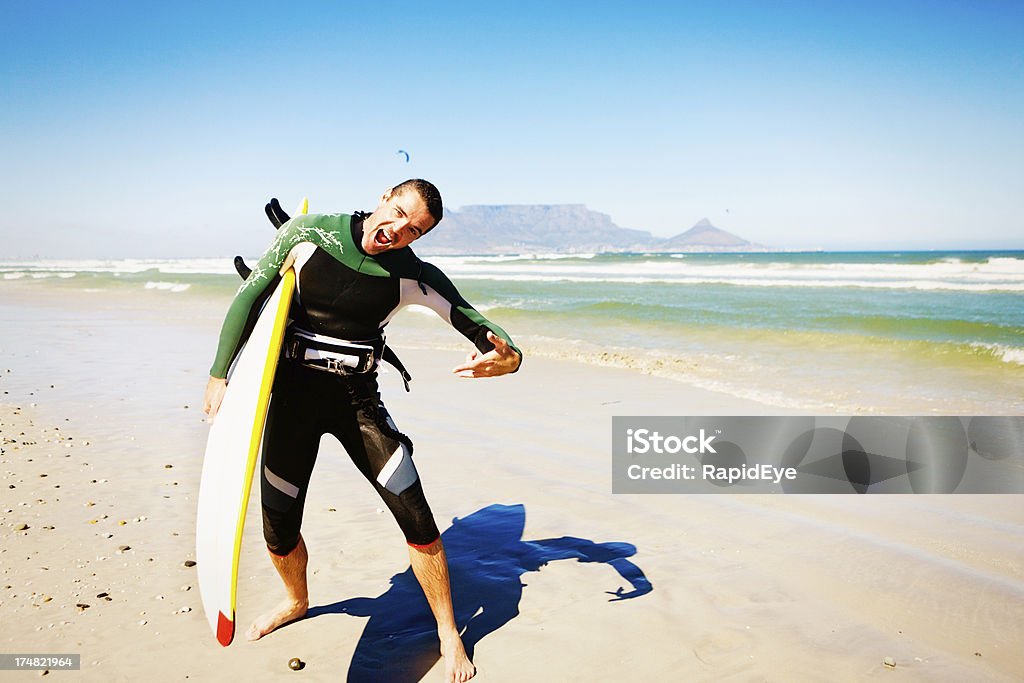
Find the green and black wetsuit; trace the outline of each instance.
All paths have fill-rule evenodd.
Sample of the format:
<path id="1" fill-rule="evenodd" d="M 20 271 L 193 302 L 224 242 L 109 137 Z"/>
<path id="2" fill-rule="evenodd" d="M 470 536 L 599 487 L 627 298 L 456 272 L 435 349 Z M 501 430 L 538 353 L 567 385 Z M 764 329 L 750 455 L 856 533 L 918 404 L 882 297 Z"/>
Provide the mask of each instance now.
<path id="1" fill-rule="evenodd" d="M 430 307 L 484 352 L 494 349 L 486 334 L 493 331 L 521 355 L 507 334 L 470 306 L 440 269 L 417 258 L 409 247 L 372 256 L 361 250 L 362 217 L 343 214 L 299 215 L 282 226 L 271 245 L 236 294 L 225 321 L 211 375 L 224 378 L 244 339 L 247 322 L 253 320 L 289 254 L 293 257 L 298 283 L 291 309 L 289 335 L 364 343 L 379 342 L 387 324 L 402 307 L 416 303 Z M 299 360 L 282 359 L 276 377 L 264 436 L 262 486 L 264 532 L 269 548 L 278 555 L 288 554 L 297 544 L 305 496 L 322 434 L 331 433 L 341 442 L 358 468 L 373 485 L 396 518 L 409 544 L 430 545 L 439 535 L 413 463 L 411 441 L 399 432 L 379 397 L 375 372 L 341 375 L 310 367 Z"/>

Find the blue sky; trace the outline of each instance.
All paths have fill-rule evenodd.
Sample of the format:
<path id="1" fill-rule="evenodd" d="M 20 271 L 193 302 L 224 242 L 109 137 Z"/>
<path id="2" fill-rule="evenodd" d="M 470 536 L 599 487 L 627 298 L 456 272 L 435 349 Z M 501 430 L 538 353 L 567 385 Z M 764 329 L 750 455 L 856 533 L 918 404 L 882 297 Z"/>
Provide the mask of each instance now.
<path id="1" fill-rule="evenodd" d="M 314 211 L 370 209 L 382 190 L 409 176 L 427 177 L 439 186 L 447 204 L 582 203 L 622 225 L 670 236 L 703 218 L 755 242 L 788 247 L 1024 247 L 1024 3 L 911 2 L 545 3 L 303 3 L 284 13 L 279 4 L 56 2 L 4 2 L 5 39 L 0 46 L 0 202 L 0 256 L 174 256 L 258 253 L 268 240 L 261 205 L 272 195 L 289 205 L 308 194 Z"/>

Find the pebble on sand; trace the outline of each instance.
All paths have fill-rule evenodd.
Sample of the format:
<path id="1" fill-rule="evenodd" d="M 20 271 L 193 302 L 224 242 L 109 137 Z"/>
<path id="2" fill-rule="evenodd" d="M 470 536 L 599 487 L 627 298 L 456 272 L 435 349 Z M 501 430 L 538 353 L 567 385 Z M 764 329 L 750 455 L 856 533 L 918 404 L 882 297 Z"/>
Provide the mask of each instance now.
<path id="1" fill-rule="evenodd" d="M 884 666 L 891 668 L 896 668 L 896 662 L 894 658 L 886 656 L 888 657 L 884 657 L 883 662 Z"/>
<path id="2" fill-rule="evenodd" d="M 25 531 L 29 529 L 29 525 L 28 525 L 24 523 L 20 523 L 22 524 L 18 524 L 15 528 L 16 531 Z"/>
<path id="3" fill-rule="evenodd" d="M 192 567 L 196 566 L 196 562 L 193 560 L 188 560 L 184 561 L 183 566 L 188 567 Z"/>
<path id="4" fill-rule="evenodd" d="M 288 660 L 288 667 L 294 671 L 298 671 L 304 668 L 305 664 L 301 659 L 295 657 Z"/>

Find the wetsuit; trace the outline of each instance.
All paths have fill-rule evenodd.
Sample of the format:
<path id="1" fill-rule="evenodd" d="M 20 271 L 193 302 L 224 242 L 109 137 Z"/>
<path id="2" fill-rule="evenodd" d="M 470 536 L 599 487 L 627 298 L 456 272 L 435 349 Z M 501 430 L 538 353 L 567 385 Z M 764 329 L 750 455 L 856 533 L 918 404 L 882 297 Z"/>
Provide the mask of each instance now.
<path id="1" fill-rule="evenodd" d="M 261 486 L 265 540 L 273 553 L 286 556 L 297 545 L 305 497 L 322 434 L 331 433 L 341 442 L 359 470 L 371 483 L 394 515 L 409 544 L 426 546 L 440 537 L 412 462 L 412 442 L 398 430 L 379 397 L 375 367 L 364 373 L 340 374 L 315 367 L 302 353 L 295 353 L 295 341 L 354 342 L 382 349 L 383 328 L 404 305 L 419 304 L 432 308 L 485 353 L 494 348 L 487 336 L 488 330 L 501 337 L 522 356 L 507 334 L 470 306 L 438 268 L 419 259 L 408 247 L 372 256 L 361 250 L 362 217 L 343 214 L 297 216 L 282 226 L 271 245 L 236 294 L 225 321 L 211 375 L 223 378 L 244 340 L 247 324 L 253 321 L 289 255 L 293 258 L 297 284 L 284 349 L 293 349 L 279 364 L 264 434 Z"/>

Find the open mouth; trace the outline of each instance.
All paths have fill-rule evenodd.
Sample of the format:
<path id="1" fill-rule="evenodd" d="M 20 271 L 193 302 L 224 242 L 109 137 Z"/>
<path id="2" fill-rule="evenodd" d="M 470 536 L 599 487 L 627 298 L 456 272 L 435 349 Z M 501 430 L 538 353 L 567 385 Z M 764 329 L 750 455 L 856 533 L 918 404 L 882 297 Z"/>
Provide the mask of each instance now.
<path id="1" fill-rule="evenodd" d="M 386 247 L 391 245 L 392 240 L 388 237 L 383 229 L 378 229 L 378 230 L 374 237 L 373 241 L 375 245 L 382 247 Z"/>

